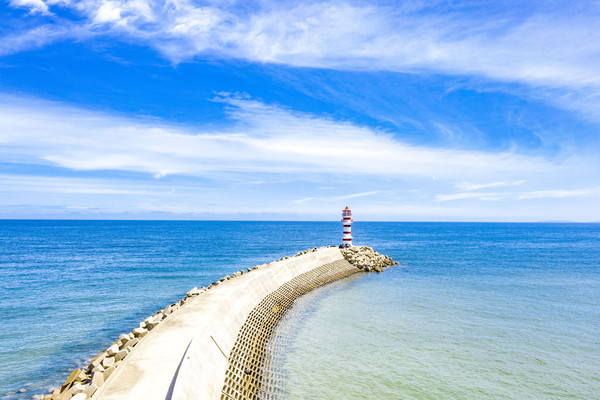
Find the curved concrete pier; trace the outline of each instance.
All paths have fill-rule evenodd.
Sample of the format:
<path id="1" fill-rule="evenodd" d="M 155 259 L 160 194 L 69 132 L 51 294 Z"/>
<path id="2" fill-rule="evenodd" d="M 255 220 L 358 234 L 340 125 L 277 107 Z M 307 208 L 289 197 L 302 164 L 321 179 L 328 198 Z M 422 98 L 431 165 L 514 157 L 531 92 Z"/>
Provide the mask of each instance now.
<path id="1" fill-rule="evenodd" d="M 346 261 L 340 249 L 332 246 L 302 255 L 271 263 L 251 272 L 226 281 L 192 299 L 143 338 L 140 342 L 108 379 L 93 395 L 91 399 L 108 400 L 161 400 L 170 399 L 179 400 L 198 399 L 245 398 L 223 394 L 227 371 L 230 366 L 230 356 L 242 327 L 250 314 L 265 298 L 287 283 L 302 275 L 326 265 L 347 270 L 338 277 L 359 271 Z"/>

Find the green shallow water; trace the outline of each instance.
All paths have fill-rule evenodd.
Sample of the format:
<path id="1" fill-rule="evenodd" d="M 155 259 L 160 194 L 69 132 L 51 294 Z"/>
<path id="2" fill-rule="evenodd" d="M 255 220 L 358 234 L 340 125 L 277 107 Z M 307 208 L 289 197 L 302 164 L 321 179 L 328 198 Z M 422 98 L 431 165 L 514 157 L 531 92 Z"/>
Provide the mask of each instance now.
<path id="1" fill-rule="evenodd" d="M 362 275 L 321 288 L 298 300 L 276 332 L 288 340 L 286 350 L 274 356 L 283 376 L 279 383 L 284 399 L 600 399 L 600 287 L 596 233 L 584 240 L 570 241 L 581 233 L 541 230 L 526 238 L 514 232 L 506 238 L 507 231 L 498 230 L 466 243 L 460 231 L 448 234 L 445 241 L 415 244 L 421 251 L 414 253 L 410 243 L 388 252 L 406 256 L 407 265 L 390 268 L 382 274 Z"/>

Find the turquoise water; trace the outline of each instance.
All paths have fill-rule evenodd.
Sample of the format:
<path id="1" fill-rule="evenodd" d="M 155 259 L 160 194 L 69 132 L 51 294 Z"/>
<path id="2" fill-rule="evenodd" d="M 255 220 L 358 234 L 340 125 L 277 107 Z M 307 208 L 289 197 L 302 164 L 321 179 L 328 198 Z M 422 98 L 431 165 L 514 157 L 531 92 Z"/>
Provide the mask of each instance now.
<path id="1" fill-rule="evenodd" d="M 381 274 L 361 275 L 320 289 L 299 300 L 282 327 L 294 336 L 287 353 L 279 355 L 286 374 L 285 391 L 290 399 L 414 398 L 423 399 L 464 398 L 498 399 L 507 398 L 598 398 L 600 379 L 600 224 L 530 224 L 376 223 L 356 222 L 352 227 L 357 244 L 370 245 L 404 263 Z M 69 373 L 156 310 L 183 297 L 191 287 L 205 285 L 234 270 L 280 258 L 311 247 L 338 243 L 342 225 L 334 222 L 142 222 L 120 221 L 0 221 L 0 397 L 23 400 L 63 382 Z M 28 391 L 21 395 L 13 393 L 24 386 Z"/>
<path id="2" fill-rule="evenodd" d="M 292 339 L 286 352 L 277 358 L 283 371 L 282 388 L 287 399 L 337 399 L 365 399 L 600 399 L 600 230 L 598 225 L 473 224 L 404 224 L 396 227 L 375 225 L 364 235 L 370 245 L 403 261 L 403 266 L 392 267 L 384 272 L 342 281 L 320 289 L 299 300 L 279 328 L 279 334 Z"/>

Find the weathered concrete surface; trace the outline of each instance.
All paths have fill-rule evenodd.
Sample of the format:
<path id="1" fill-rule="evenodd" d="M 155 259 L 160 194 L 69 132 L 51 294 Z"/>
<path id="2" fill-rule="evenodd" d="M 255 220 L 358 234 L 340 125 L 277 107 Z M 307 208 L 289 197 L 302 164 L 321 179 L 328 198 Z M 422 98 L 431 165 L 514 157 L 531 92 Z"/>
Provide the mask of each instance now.
<path id="1" fill-rule="evenodd" d="M 227 359 L 241 327 L 252 310 L 264 297 L 297 276 L 318 267 L 344 258 L 339 248 L 331 247 L 272 263 L 259 269 L 226 281 L 194 298 L 145 336 L 134 349 L 94 395 L 93 399 L 110 400 L 219 399 L 228 365 Z M 179 367 L 183 360 L 188 367 L 181 369 L 182 374 L 193 370 L 193 385 L 179 386 L 173 391 Z"/>

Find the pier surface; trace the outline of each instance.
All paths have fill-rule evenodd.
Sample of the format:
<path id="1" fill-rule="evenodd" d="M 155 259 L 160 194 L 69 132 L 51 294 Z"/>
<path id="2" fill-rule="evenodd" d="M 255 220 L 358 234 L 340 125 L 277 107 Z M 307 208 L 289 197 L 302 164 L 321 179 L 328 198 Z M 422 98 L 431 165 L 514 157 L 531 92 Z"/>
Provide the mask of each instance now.
<path id="1" fill-rule="evenodd" d="M 223 394 L 226 376 L 231 376 L 231 355 L 241 330 L 253 310 L 266 298 L 287 283 L 302 275 L 326 265 L 347 270 L 347 274 L 341 273 L 338 278 L 350 274 L 349 264 L 337 247 L 327 247 L 309 253 L 271 263 L 218 285 L 193 298 L 143 338 L 131 353 L 91 398 L 101 400 L 159 400 L 171 399 L 175 400 L 241 398 L 238 394 Z M 355 267 L 351 273 L 359 271 Z"/>

